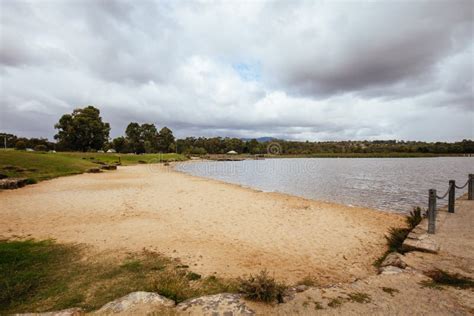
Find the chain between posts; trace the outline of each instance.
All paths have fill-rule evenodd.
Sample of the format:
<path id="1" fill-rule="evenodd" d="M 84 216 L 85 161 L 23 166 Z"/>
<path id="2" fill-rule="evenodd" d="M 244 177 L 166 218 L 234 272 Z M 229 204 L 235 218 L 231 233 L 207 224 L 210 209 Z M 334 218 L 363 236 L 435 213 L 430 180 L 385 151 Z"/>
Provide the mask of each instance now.
<path id="1" fill-rule="evenodd" d="M 437 199 L 445 199 L 449 193 L 448 208 L 448 213 L 454 213 L 455 207 L 455 189 L 462 189 L 468 186 L 468 200 L 474 200 L 474 174 L 469 174 L 469 177 L 466 183 L 462 186 L 457 186 L 454 180 L 450 180 L 448 189 L 444 195 L 438 196 L 435 189 L 429 189 L 428 210 L 428 234 L 435 234 L 436 224 L 436 217 L 437 213 L 436 204 Z"/>

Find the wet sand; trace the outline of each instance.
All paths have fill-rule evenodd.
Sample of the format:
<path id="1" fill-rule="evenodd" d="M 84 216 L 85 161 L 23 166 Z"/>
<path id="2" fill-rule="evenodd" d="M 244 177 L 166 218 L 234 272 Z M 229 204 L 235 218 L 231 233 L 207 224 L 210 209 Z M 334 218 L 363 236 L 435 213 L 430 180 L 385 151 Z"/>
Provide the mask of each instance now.
<path id="1" fill-rule="evenodd" d="M 52 238 L 60 242 L 85 243 L 98 254 L 111 252 L 117 255 L 146 248 L 180 260 L 194 271 L 206 275 L 216 274 L 225 277 L 236 277 L 267 269 L 279 279 L 294 283 L 308 275 L 316 277 L 321 284 L 349 281 L 376 273 L 372 264 L 386 249 L 384 236 L 390 227 L 403 225 L 403 216 L 369 209 L 310 200 L 278 193 L 266 193 L 213 180 L 200 178 L 181 173 L 161 165 L 139 165 L 119 168 L 118 170 L 99 174 L 85 174 L 55 179 L 17 190 L 0 192 L 0 238 L 21 237 Z"/>

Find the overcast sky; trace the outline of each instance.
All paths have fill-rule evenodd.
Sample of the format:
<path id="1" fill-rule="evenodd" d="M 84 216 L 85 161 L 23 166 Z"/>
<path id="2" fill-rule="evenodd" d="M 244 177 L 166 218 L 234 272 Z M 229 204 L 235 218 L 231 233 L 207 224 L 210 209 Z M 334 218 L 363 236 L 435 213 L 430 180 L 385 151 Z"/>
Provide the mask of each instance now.
<path id="1" fill-rule="evenodd" d="M 285 0 L 269 2 L 261 1 L 105 1 L 64 0 L 28 2 L 1 0 L 0 59 L 0 130 L 20 135 L 52 138 L 55 132 L 53 126 L 62 114 L 89 104 L 100 108 L 103 119 L 111 124 L 111 137 L 121 136 L 130 121 L 155 123 L 159 127 L 168 126 L 179 136 L 216 136 L 253 137 L 268 136 L 304 140 L 391 139 L 449 141 L 474 138 L 474 1 L 295 1 Z"/>

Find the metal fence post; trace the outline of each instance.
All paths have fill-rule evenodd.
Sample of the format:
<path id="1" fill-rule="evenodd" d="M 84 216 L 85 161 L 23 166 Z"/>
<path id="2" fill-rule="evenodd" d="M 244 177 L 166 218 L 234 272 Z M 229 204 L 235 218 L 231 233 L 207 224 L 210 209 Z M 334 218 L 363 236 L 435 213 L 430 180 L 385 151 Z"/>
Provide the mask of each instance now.
<path id="1" fill-rule="evenodd" d="M 454 213 L 455 211 L 455 180 L 450 180 L 449 183 L 449 191 L 448 208 L 448 212 L 450 213 Z"/>
<path id="2" fill-rule="evenodd" d="M 468 200 L 474 200 L 474 174 L 469 174 L 468 187 Z"/>
<path id="3" fill-rule="evenodd" d="M 435 230 L 436 212 L 436 190 L 434 189 L 430 189 L 429 191 L 428 216 L 428 233 L 431 234 L 435 234 Z"/>

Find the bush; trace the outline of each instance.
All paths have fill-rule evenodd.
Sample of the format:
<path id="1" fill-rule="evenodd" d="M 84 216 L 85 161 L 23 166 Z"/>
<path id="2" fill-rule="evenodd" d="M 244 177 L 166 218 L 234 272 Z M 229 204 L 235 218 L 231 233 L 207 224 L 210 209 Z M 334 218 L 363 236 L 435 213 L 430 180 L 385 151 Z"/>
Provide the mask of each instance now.
<path id="1" fill-rule="evenodd" d="M 412 229 L 418 225 L 421 221 L 422 220 L 421 209 L 420 207 L 414 207 L 413 211 L 411 211 L 409 215 L 406 219 L 406 221 L 410 228 Z"/>
<path id="2" fill-rule="evenodd" d="M 405 228 L 391 228 L 389 232 L 389 235 L 390 236 L 386 237 L 388 246 L 389 246 L 389 251 L 396 251 L 402 253 L 403 253 L 402 246 L 404 241 L 408 235 L 410 233 L 411 229 Z"/>
<path id="3" fill-rule="evenodd" d="M 44 145 L 38 145 L 34 147 L 34 150 L 37 151 L 46 151 L 49 149 Z"/>
<path id="4" fill-rule="evenodd" d="M 18 150 L 25 150 L 26 148 L 26 143 L 23 141 L 17 141 L 15 145 L 15 148 Z"/>
<path id="5" fill-rule="evenodd" d="M 275 301 L 275 300 L 282 304 L 283 300 L 283 294 L 287 287 L 282 284 L 280 284 L 275 281 L 275 279 L 269 276 L 267 271 L 263 269 L 258 275 L 254 276 L 251 275 L 246 279 L 239 278 L 239 292 L 243 294 L 247 298 L 252 300 L 265 302 L 268 303 Z"/>

